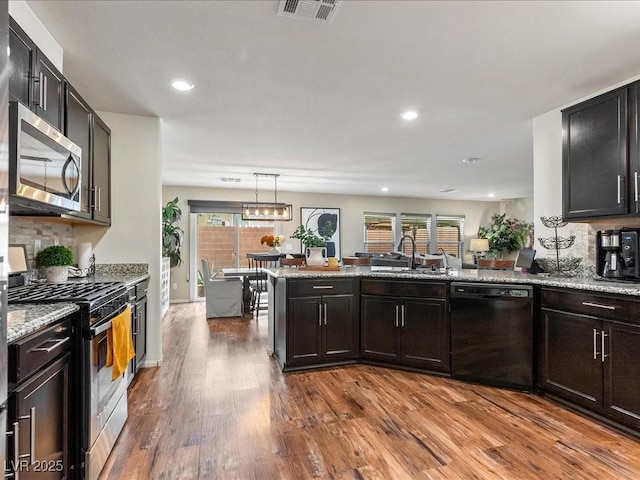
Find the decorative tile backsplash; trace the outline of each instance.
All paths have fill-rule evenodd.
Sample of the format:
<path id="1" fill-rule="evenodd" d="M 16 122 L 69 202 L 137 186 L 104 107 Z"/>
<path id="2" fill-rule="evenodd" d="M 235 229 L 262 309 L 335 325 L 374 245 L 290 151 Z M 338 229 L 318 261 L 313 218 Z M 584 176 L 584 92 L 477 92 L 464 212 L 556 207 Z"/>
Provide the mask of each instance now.
<path id="1" fill-rule="evenodd" d="M 25 244 L 29 258 L 33 260 L 34 254 L 34 240 L 40 240 L 42 248 L 58 243 L 58 244 L 71 247 L 74 242 L 74 236 L 73 225 L 55 222 L 43 222 L 42 219 L 33 219 L 28 217 L 12 216 L 9 223 L 9 244 Z"/>

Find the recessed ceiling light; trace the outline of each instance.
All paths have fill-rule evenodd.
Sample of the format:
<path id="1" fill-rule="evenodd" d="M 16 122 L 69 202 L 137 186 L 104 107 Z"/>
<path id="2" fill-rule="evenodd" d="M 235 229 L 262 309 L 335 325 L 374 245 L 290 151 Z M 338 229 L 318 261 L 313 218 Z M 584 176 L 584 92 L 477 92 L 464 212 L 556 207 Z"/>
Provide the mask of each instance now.
<path id="1" fill-rule="evenodd" d="M 388 192 L 389 190 L 389 188 L 387 187 L 382 187 L 381 190 L 383 192 Z"/>
<path id="2" fill-rule="evenodd" d="M 487 196 L 491 198 L 495 197 L 495 193 L 489 193 Z"/>
<path id="3" fill-rule="evenodd" d="M 194 85 L 184 80 L 174 80 L 172 83 L 172 87 L 177 90 L 182 91 L 188 91 L 194 88 Z"/>
<path id="4" fill-rule="evenodd" d="M 413 120 L 417 118 L 418 116 L 418 112 L 416 111 L 407 111 L 403 113 L 402 112 L 401 117 L 405 120 Z"/>
<path id="5" fill-rule="evenodd" d="M 478 157 L 467 157 L 462 160 L 463 163 L 472 164 L 480 161 L 482 159 Z"/>

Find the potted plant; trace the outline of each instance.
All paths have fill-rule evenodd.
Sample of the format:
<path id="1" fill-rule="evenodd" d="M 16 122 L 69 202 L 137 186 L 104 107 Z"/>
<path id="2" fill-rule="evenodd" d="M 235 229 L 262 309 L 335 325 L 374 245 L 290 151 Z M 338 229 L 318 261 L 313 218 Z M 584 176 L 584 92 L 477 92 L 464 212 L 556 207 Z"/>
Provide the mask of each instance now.
<path id="1" fill-rule="evenodd" d="M 172 200 L 168 202 L 162 210 L 162 252 L 164 257 L 169 257 L 171 269 L 182 264 L 180 248 L 183 242 L 183 230 L 176 224 L 180 222 L 183 213 L 178 205 L 178 196 Z"/>
<path id="2" fill-rule="evenodd" d="M 43 249 L 36 255 L 35 259 L 37 267 L 42 268 L 46 276 L 47 281 L 51 283 L 62 283 L 67 281 L 68 277 L 68 266 L 72 266 L 74 261 L 72 251 L 67 247 L 60 245 L 53 245 Z"/>
<path id="3" fill-rule="evenodd" d="M 311 228 L 305 228 L 301 223 L 290 237 L 290 238 L 299 239 L 305 248 L 305 257 L 306 255 L 308 265 L 324 265 L 324 258 L 326 255 L 327 238 L 330 238 L 333 232 L 329 235 L 327 235 L 328 231 L 321 232 L 322 237 L 317 235 Z M 330 226 L 328 230 L 332 230 Z"/>
<path id="4" fill-rule="evenodd" d="M 517 251 L 521 248 L 526 247 L 530 240 L 533 233 L 533 224 L 529 222 L 519 220 L 516 218 L 507 218 L 507 213 L 503 214 L 493 214 L 491 218 L 492 222 L 488 227 L 481 226 L 478 231 L 478 238 L 487 239 L 489 243 L 489 252 L 487 255 L 488 259 L 494 261 L 504 261 L 503 257 L 505 253 L 512 253 Z M 511 262 L 511 268 L 513 268 L 513 260 L 506 260 L 506 262 Z M 498 268 L 505 268 L 506 264 L 498 265 Z"/>
<path id="5" fill-rule="evenodd" d="M 283 245 L 284 241 L 284 235 L 264 235 L 260 241 L 262 245 L 266 245 L 272 248 L 268 253 L 276 255 L 281 254 L 277 247 Z"/>

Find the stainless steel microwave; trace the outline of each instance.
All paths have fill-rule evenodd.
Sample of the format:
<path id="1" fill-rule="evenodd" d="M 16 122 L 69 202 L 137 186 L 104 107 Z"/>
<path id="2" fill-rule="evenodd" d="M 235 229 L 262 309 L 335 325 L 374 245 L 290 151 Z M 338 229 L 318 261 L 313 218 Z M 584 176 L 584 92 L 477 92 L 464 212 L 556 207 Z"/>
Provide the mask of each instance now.
<path id="1" fill-rule="evenodd" d="M 9 139 L 9 176 L 10 212 L 32 214 L 58 214 L 81 210 L 81 149 L 56 129 L 19 102 L 10 102 L 9 109 Z"/>

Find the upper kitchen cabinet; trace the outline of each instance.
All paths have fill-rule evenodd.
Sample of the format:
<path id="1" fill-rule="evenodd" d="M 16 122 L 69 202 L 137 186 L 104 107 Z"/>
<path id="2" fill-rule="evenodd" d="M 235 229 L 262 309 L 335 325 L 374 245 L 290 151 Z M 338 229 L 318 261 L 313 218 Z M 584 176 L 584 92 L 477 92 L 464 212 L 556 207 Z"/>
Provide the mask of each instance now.
<path id="1" fill-rule="evenodd" d="M 562 111 L 563 125 L 563 217 L 569 220 L 584 220 L 632 215 L 639 212 L 638 195 L 638 175 L 639 171 L 637 121 L 637 83 L 612 91 L 576 105 Z"/>
<path id="2" fill-rule="evenodd" d="M 64 134 L 82 149 L 81 178 L 82 191 L 81 200 L 81 210 L 66 215 L 73 218 L 78 218 L 107 225 L 110 225 L 110 129 L 97 115 L 72 86 L 66 82 L 65 109 L 65 127 Z"/>
<path id="3" fill-rule="evenodd" d="M 59 130 L 63 131 L 64 119 L 64 80 L 61 74 L 12 18 L 10 18 L 9 58 L 10 70 L 9 90 L 10 100 L 21 102 L 38 115 Z"/>

